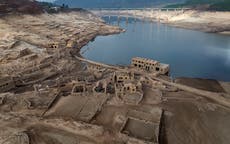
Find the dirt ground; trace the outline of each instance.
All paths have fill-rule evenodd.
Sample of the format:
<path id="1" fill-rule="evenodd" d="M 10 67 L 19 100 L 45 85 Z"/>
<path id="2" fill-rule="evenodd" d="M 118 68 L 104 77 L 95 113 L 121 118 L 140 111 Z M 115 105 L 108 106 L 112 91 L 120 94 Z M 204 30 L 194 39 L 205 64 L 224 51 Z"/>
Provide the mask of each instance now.
<path id="1" fill-rule="evenodd" d="M 76 12 L 53 14 L 29 15 L 13 15 L 0 18 L 0 122 L 0 144 L 100 144 L 215 144 L 228 144 L 230 140 L 229 135 L 230 134 L 229 117 L 230 109 L 204 96 L 181 90 L 175 87 L 156 81 L 161 86 L 142 86 L 143 98 L 139 104 L 128 104 L 122 101 L 117 100 L 115 94 L 105 93 L 105 89 L 103 89 L 104 82 L 111 81 L 116 68 L 121 69 L 114 66 L 106 69 L 98 67 L 92 71 L 88 70 L 86 62 L 82 62 L 74 56 L 80 56 L 79 52 L 81 48 L 98 35 L 105 35 L 123 32 L 121 28 L 106 25 L 102 20 L 92 14 L 87 12 Z M 219 82 L 211 80 L 191 79 L 184 78 L 175 81 L 181 84 L 196 88 L 229 96 L 229 84 L 226 82 Z M 80 94 L 74 91 L 75 86 L 78 86 L 79 82 L 83 82 L 84 86 L 80 87 Z M 165 76 L 159 78 L 165 79 L 169 83 L 169 77 Z M 154 138 L 151 137 L 149 133 L 153 131 Z M 126 121 L 133 118 L 131 124 Z M 113 87 L 111 86 L 107 89 L 112 91 Z M 122 131 L 126 127 L 126 132 Z M 228 100 L 230 97 L 224 97 Z M 145 72 L 145 76 L 149 76 Z"/>
<path id="2" fill-rule="evenodd" d="M 178 78 L 174 81 L 177 83 L 193 87 L 199 89 L 215 92 L 225 92 L 225 91 L 218 81 L 214 80 L 203 79 L 193 78 Z"/>
<path id="3" fill-rule="evenodd" d="M 164 103 L 163 102 L 163 106 L 167 111 L 164 118 L 164 130 L 165 134 L 163 138 L 163 143 L 168 144 L 192 144 L 196 143 L 203 144 L 225 144 L 229 143 L 229 136 L 230 131 L 229 126 L 229 109 L 225 109 L 217 106 L 212 108 L 207 108 L 213 106 L 199 102 L 194 103 L 187 101 L 182 101 L 171 100 Z"/>
<path id="4" fill-rule="evenodd" d="M 30 127 L 29 127 L 26 132 L 30 138 L 30 142 L 34 144 L 40 144 L 42 143 L 47 144 L 45 143 L 54 144 L 63 144 L 61 143 L 75 144 L 81 141 L 82 143 L 86 143 L 91 144 L 95 143 L 94 141 L 84 136 L 78 135 L 65 131 L 56 128 L 50 127 L 46 127 L 43 125 L 34 125 Z"/>

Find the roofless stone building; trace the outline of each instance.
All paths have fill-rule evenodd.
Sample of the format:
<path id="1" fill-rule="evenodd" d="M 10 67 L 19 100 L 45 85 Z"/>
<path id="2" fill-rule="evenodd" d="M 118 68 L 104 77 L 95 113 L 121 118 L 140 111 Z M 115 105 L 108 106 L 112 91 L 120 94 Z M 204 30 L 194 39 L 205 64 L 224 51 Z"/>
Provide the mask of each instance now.
<path id="1" fill-rule="evenodd" d="M 131 66 L 136 68 L 139 69 L 149 72 L 158 72 L 160 74 L 167 75 L 169 72 L 169 66 L 168 64 L 164 64 L 157 61 L 145 58 L 135 57 L 136 58 L 132 58 Z"/>

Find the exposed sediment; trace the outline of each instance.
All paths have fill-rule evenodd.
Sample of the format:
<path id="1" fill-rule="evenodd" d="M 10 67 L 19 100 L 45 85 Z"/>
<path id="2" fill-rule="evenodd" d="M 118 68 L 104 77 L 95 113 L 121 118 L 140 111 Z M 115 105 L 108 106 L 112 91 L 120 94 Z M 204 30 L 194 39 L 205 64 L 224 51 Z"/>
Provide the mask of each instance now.
<path id="1" fill-rule="evenodd" d="M 0 143 L 47 144 L 74 144 L 78 143 L 97 144 L 119 144 L 123 143 L 132 144 L 175 144 L 181 143 L 192 144 L 200 144 L 205 143 L 214 144 L 221 143 L 226 144 L 230 141 L 229 134 L 230 130 L 229 127 L 230 111 L 227 105 L 223 105 L 209 98 L 179 87 L 178 84 L 172 83 L 168 76 L 160 75 L 154 72 L 151 73 L 130 67 L 125 67 L 109 66 L 81 58 L 79 52 L 81 48 L 98 35 L 105 35 L 123 32 L 119 27 L 109 26 L 105 24 L 102 20 L 87 12 L 80 11 L 67 13 L 32 15 L 12 15 L 8 17 L 2 17 L 0 20 L 0 47 L 1 51 L 0 58 Z M 206 86 L 195 86 L 198 81 L 194 81 L 188 85 L 186 80 L 178 80 L 177 82 L 195 89 L 204 89 L 211 93 L 215 92 L 219 95 L 224 94 L 224 99 L 228 99 L 230 86 L 228 83 L 220 83 L 216 81 L 210 83 L 204 80 L 199 80 L 198 84 Z M 212 90 L 206 88 L 212 87 Z M 151 80 L 148 78 L 156 78 Z"/>

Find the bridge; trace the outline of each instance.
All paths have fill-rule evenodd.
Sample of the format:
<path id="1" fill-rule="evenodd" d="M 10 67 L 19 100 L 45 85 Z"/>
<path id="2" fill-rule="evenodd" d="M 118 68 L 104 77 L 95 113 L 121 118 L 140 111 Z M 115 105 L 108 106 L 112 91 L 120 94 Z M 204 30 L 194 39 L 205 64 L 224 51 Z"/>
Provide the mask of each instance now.
<path id="1" fill-rule="evenodd" d="M 86 10 L 93 11 L 119 11 L 134 10 L 149 11 L 180 11 L 191 10 L 191 8 L 89 8 Z"/>
<path id="2" fill-rule="evenodd" d="M 126 17 L 126 22 L 128 22 L 128 20 L 130 17 L 135 18 L 135 20 L 136 22 L 136 19 L 140 19 L 144 21 L 145 21 L 146 18 L 148 18 L 150 17 L 144 14 L 143 16 L 143 12 L 145 12 L 151 15 L 152 16 L 156 16 L 160 14 L 161 12 L 168 13 L 172 13 L 176 15 L 179 14 L 183 13 L 186 11 L 191 10 L 191 8 L 90 8 L 86 10 L 88 10 L 99 16 L 108 16 L 110 22 L 110 17 L 113 16 L 118 17 L 118 24 L 119 26 L 120 18 L 121 17 Z M 158 17 L 157 19 L 159 19 Z M 139 13 L 140 12 L 142 13 Z"/>

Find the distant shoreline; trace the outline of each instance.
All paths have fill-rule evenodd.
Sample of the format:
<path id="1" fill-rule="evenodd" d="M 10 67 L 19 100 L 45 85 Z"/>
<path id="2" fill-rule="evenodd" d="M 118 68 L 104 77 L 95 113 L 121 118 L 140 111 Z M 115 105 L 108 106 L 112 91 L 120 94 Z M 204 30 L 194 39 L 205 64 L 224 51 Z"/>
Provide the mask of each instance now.
<path id="1" fill-rule="evenodd" d="M 114 15 L 125 16 L 134 17 L 140 19 L 146 19 L 159 22 L 173 26 L 188 29 L 196 30 L 211 33 L 217 33 L 226 35 L 230 35 L 230 12 L 220 12 L 200 11 L 193 10 L 179 11 L 156 11 L 156 12 L 137 10 L 115 10 L 117 11 L 110 10 L 106 10 L 100 11 L 96 10 L 94 11 L 90 11 L 97 15 L 103 16 L 104 15 Z"/>

